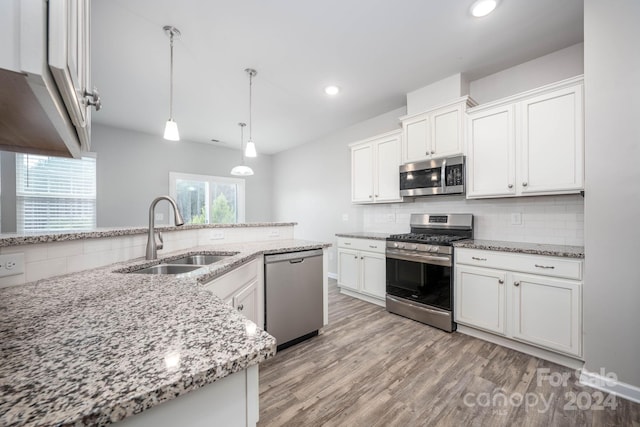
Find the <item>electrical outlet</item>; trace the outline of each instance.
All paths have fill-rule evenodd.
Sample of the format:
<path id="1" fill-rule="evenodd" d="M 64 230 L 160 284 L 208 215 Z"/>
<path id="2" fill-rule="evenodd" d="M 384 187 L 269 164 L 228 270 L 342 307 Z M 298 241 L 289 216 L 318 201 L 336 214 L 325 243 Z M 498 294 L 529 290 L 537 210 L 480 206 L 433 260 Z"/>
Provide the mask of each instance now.
<path id="1" fill-rule="evenodd" d="M 0 277 L 3 277 L 21 274 L 24 272 L 24 253 L 15 253 L 11 254 L 0 255 Z"/>
<path id="2" fill-rule="evenodd" d="M 522 214 L 520 213 L 512 213 L 511 216 L 511 225 L 522 225 Z"/>
<path id="3" fill-rule="evenodd" d="M 271 230 L 269 233 L 269 237 L 278 237 L 280 236 L 280 232 L 277 230 Z"/>
<path id="4" fill-rule="evenodd" d="M 219 240 L 224 239 L 225 236 L 224 231 L 220 230 L 215 230 L 211 232 L 210 237 L 211 240 Z"/>

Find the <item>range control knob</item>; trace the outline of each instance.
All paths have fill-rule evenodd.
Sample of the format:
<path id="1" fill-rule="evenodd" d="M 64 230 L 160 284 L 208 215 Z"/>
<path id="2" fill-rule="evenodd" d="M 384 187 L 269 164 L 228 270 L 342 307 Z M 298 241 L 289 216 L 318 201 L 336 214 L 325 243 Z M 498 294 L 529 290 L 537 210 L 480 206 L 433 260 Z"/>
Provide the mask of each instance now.
<path id="1" fill-rule="evenodd" d="M 429 248 L 429 252 L 438 252 L 438 247 L 436 246 L 432 246 Z"/>
<path id="2" fill-rule="evenodd" d="M 400 246 L 400 244 L 396 242 L 394 242 L 392 246 L 394 248 L 399 248 Z"/>
<path id="3" fill-rule="evenodd" d="M 412 250 L 416 250 L 418 246 L 417 244 L 414 244 L 406 248 Z"/>

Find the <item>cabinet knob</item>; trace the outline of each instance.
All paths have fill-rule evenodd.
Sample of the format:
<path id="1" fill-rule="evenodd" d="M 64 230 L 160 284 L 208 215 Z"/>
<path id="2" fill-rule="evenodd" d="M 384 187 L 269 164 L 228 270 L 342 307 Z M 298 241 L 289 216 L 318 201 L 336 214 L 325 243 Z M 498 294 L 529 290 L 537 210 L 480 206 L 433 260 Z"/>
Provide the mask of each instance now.
<path id="1" fill-rule="evenodd" d="M 520 282 L 514 282 L 514 286 L 517 287 L 520 285 Z"/>
<path id="2" fill-rule="evenodd" d="M 244 309 L 244 305 L 242 304 L 237 307 L 238 311 L 242 311 Z"/>
<path id="3" fill-rule="evenodd" d="M 430 153 L 431 152 L 427 151 L 426 150 L 425 155 L 429 155 Z"/>
<path id="4" fill-rule="evenodd" d="M 362 260 L 365 258 L 363 257 L 359 258 Z"/>
<path id="5" fill-rule="evenodd" d="M 508 184 L 508 188 L 510 189 L 513 188 L 513 184 Z"/>
<path id="6" fill-rule="evenodd" d="M 372 195 L 367 196 L 371 199 L 372 197 Z"/>
<path id="7" fill-rule="evenodd" d="M 358 256 L 354 256 L 354 259 L 358 259 Z"/>
<path id="8" fill-rule="evenodd" d="M 87 105 L 92 106 L 94 107 L 96 111 L 100 111 L 101 107 L 101 98 L 97 88 L 94 87 L 92 92 L 85 91 L 84 95 Z"/>
<path id="9" fill-rule="evenodd" d="M 500 279 L 498 281 L 499 284 L 503 284 L 504 282 L 504 280 Z"/>
<path id="10" fill-rule="evenodd" d="M 375 194 L 376 199 L 378 197 L 380 196 L 377 194 Z"/>
<path id="11" fill-rule="evenodd" d="M 529 184 L 527 182 L 523 182 L 522 185 L 524 187 L 525 187 Z"/>
<path id="12" fill-rule="evenodd" d="M 430 153 L 431 155 L 435 154 L 435 151 L 431 151 Z"/>

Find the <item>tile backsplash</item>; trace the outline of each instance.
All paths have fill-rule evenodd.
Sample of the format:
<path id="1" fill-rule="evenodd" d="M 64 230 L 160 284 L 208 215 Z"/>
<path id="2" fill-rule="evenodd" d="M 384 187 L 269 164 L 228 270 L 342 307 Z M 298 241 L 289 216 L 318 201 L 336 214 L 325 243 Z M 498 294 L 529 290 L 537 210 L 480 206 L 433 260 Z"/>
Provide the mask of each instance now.
<path id="1" fill-rule="evenodd" d="M 360 210 L 364 230 L 372 232 L 399 233 L 409 232 L 410 213 L 472 213 L 474 217 L 474 236 L 478 239 L 498 240 L 584 246 L 584 198 L 579 195 L 560 195 L 555 196 L 520 197 L 516 198 L 467 200 L 462 196 L 440 196 L 417 198 L 413 201 L 384 205 L 361 205 Z"/>

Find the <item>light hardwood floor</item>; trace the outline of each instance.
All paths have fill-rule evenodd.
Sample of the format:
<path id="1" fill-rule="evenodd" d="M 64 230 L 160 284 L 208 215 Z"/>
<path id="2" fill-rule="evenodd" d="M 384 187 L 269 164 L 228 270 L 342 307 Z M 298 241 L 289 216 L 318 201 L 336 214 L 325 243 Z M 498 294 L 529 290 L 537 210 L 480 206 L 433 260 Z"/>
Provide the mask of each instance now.
<path id="1" fill-rule="evenodd" d="M 329 324 L 319 336 L 279 352 L 276 356 L 260 365 L 260 426 L 580 426 L 640 426 L 640 405 L 619 398 L 603 402 L 604 409 L 594 408 L 600 392 L 577 383 L 575 372 L 555 364 L 458 333 L 450 334 L 387 312 L 383 308 L 340 294 L 334 281 L 330 281 L 329 310 Z M 565 386 L 553 386 L 562 374 L 570 377 Z M 574 393 L 578 401 L 573 404 L 566 393 Z M 548 369 L 549 382 L 538 369 Z"/>

